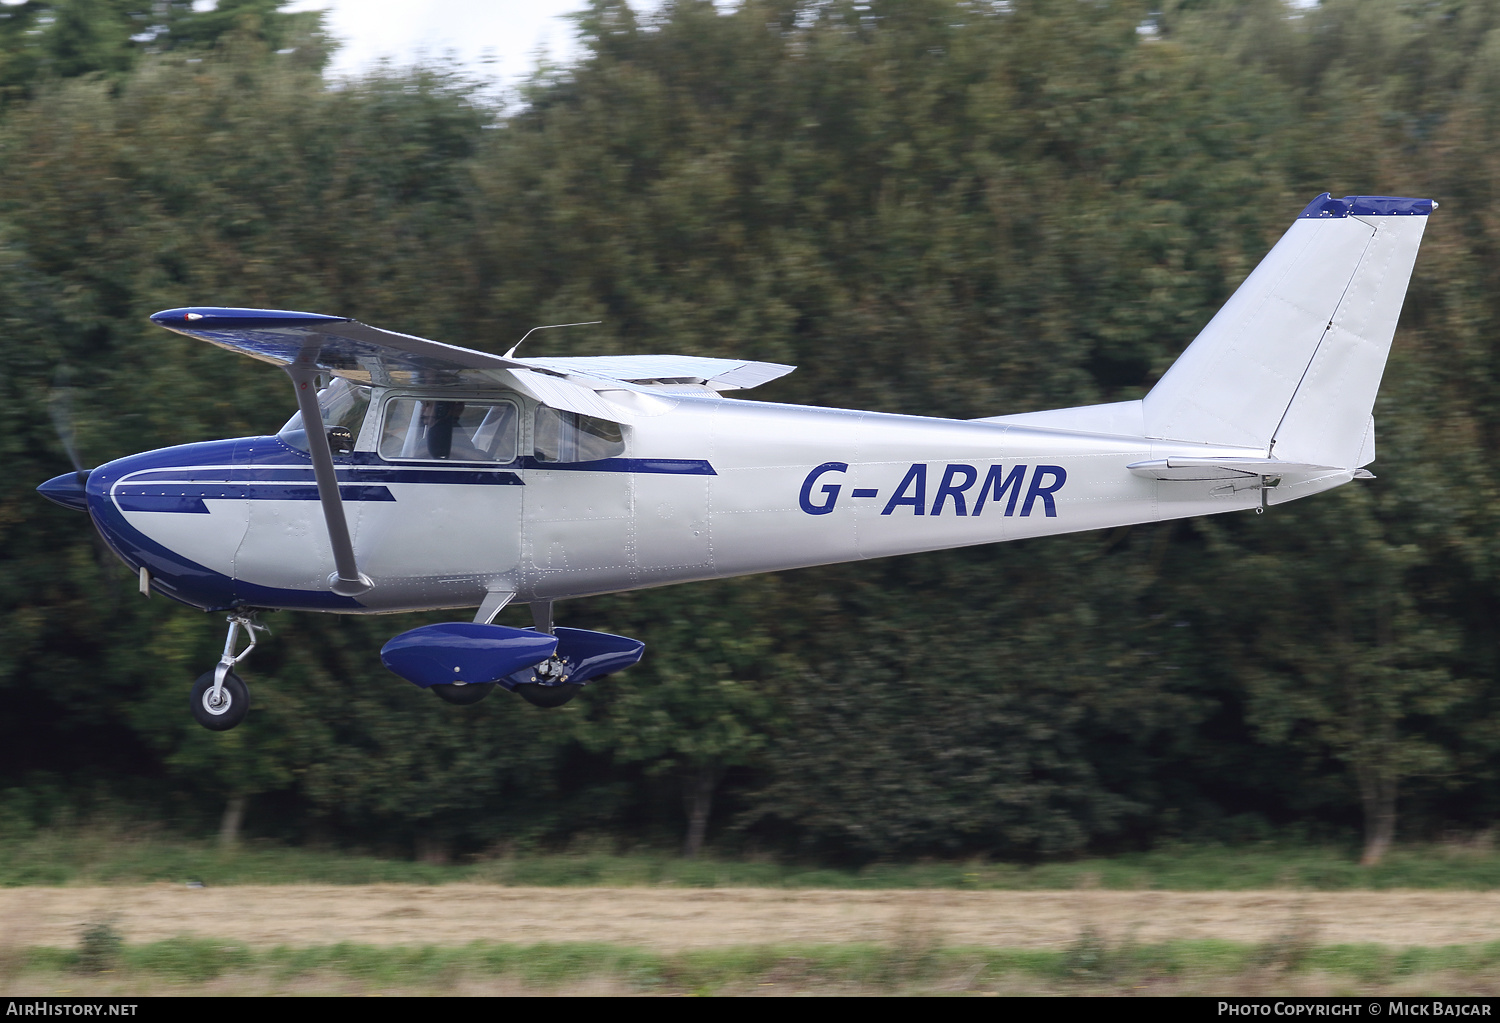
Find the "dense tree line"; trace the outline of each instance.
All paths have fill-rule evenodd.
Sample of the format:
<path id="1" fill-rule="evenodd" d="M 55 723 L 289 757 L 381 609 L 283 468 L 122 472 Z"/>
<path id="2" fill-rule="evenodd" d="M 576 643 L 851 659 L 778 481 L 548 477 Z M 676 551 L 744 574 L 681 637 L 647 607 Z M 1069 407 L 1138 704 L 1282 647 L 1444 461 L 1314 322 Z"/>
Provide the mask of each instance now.
<path id="1" fill-rule="evenodd" d="M 0 632 L 0 810 L 19 815 L 113 799 L 200 826 L 227 804 L 260 833 L 415 849 L 431 856 L 590 834 L 855 859 L 926 854 L 1048 856 L 1194 837 L 1236 840 L 1287 826 L 1364 836 L 1371 859 L 1395 836 L 1488 826 L 1500 812 L 1496 624 L 1500 592 L 1493 447 L 1500 434 L 1495 338 L 1500 320 L 1500 2 L 1117 0 L 748 0 L 732 11 L 680 0 L 647 19 L 619 0 L 595 0 L 578 21 L 587 53 L 575 66 L 540 70 L 507 105 L 442 65 L 328 83 L 318 22 L 251 0 L 196 13 L 190 4 L 30 0 L 0 10 Z M 532 338 L 532 355 L 664 351 L 789 361 L 800 371 L 754 393 L 761 399 L 965 418 L 1140 397 L 1314 195 L 1324 190 L 1438 198 L 1378 404 L 1379 479 L 1255 516 L 1196 520 L 600 598 L 561 606 L 560 622 L 643 637 L 648 660 L 556 711 L 501 699 L 449 708 L 383 671 L 375 654 L 384 638 L 429 617 L 358 619 L 281 613 L 249 669 L 257 708 L 241 730 L 207 734 L 184 714 L 186 685 L 217 657 L 222 620 L 136 595 L 132 581 L 73 516 L 31 492 L 69 464 L 57 422 L 88 465 L 163 444 L 275 430 L 291 409 L 280 374 L 148 325 L 150 311 L 190 303 L 313 309 L 496 352 L 538 323 L 602 319 L 605 326 Z"/>

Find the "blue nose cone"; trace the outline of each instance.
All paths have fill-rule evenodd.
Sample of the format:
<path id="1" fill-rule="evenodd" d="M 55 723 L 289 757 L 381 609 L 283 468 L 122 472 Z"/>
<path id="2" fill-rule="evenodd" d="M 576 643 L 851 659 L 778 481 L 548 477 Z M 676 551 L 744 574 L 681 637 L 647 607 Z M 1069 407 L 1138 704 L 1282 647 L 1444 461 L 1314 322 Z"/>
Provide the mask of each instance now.
<path id="1" fill-rule="evenodd" d="M 38 492 L 48 499 L 61 506 L 80 511 L 88 511 L 86 485 L 88 474 L 87 470 L 62 474 L 44 483 L 37 488 Z"/>

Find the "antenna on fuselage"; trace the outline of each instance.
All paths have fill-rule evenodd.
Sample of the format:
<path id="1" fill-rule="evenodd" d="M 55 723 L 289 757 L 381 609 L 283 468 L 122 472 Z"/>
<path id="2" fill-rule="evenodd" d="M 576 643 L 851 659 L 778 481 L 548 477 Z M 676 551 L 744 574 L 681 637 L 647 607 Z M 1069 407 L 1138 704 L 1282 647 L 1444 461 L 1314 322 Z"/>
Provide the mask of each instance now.
<path id="1" fill-rule="evenodd" d="M 549 325 L 534 327 L 525 335 L 508 351 L 504 354 L 503 358 L 509 358 L 513 357 L 516 351 L 525 340 L 538 330 L 585 325 L 598 325 L 604 321 L 586 321 L 586 322 Z"/>

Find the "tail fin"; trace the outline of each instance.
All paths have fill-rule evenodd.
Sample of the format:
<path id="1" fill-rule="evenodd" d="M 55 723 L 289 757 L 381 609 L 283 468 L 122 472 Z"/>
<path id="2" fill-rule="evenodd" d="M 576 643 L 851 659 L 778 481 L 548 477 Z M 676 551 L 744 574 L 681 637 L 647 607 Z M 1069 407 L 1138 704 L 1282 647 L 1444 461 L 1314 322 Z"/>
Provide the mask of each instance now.
<path id="1" fill-rule="evenodd" d="M 1258 448 L 1281 460 L 1351 469 L 1374 459 L 1371 412 L 1428 214 L 1438 205 L 1428 199 L 1358 196 L 1333 199 L 1326 193 L 1316 198 L 1141 403 L 1147 437 Z"/>

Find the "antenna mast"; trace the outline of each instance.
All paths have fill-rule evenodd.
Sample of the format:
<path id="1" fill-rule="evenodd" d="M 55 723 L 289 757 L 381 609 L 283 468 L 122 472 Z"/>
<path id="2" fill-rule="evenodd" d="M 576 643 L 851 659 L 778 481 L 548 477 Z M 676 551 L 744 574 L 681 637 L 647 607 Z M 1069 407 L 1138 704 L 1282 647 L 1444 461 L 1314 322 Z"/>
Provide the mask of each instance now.
<path id="1" fill-rule="evenodd" d="M 586 321 L 584 322 L 541 326 L 535 327 L 530 330 L 508 351 L 504 354 L 503 358 L 510 358 L 514 357 L 516 351 L 525 340 L 538 330 L 585 325 L 597 325 L 604 321 Z"/>

